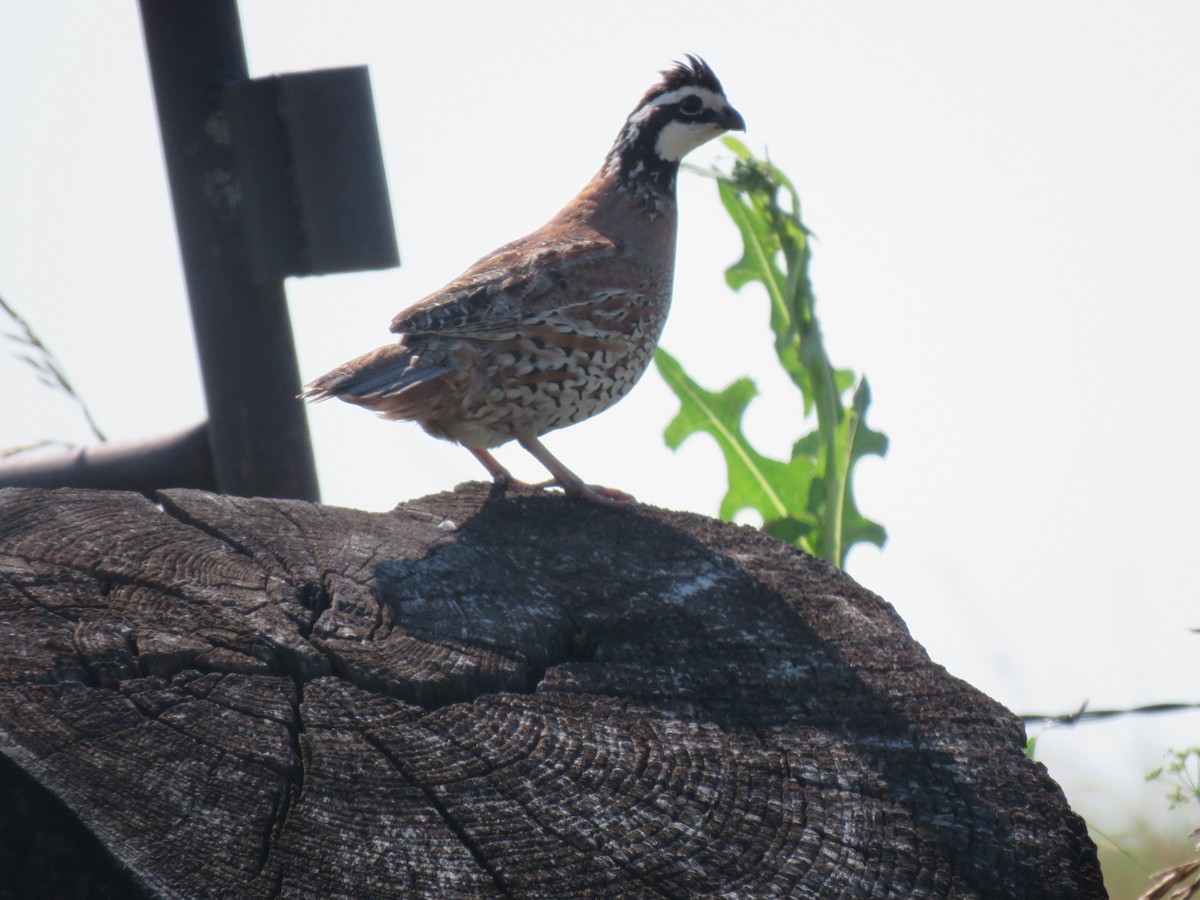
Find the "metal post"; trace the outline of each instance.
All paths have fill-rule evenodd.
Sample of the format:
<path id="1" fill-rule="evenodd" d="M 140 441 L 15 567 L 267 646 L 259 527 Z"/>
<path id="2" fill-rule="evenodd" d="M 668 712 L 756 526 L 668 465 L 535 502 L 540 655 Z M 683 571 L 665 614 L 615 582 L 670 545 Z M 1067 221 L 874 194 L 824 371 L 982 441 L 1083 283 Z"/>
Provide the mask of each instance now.
<path id="1" fill-rule="evenodd" d="M 319 492 L 304 408 L 298 399 L 299 375 L 282 281 L 254 282 L 249 251 L 244 240 L 241 196 L 229 131 L 221 103 L 223 86 L 248 78 L 236 0 L 140 0 L 140 9 L 209 416 L 209 439 L 218 487 L 224 493 L 318 500 Z"/>

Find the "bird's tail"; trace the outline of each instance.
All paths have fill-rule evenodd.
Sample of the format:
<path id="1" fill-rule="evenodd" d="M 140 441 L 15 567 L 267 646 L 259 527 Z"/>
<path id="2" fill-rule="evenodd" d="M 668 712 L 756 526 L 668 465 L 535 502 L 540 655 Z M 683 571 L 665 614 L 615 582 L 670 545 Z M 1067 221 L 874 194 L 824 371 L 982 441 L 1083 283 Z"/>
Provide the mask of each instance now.
<path id="1" fill-rule="evenodd" d="M 300 396 L 313 403 L 335 397 L 364 406 L 375 407 L 386 398 L 393 397 L 410 387 L 430 380 L 444 374 L 454 368 L 442 353 L 440 359 L 434 359 L 401 342 L 381 347 L 334 369 L 307 384 Z"/>

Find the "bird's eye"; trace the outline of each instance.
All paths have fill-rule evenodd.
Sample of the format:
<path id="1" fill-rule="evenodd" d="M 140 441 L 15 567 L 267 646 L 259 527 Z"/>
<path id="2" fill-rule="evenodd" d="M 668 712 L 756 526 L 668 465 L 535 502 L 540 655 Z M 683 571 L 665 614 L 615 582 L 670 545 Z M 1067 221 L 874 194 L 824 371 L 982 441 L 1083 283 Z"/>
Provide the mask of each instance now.
<path id="1" fill-rule="evenodd" d="M 682 113 L 689 116 L 694 116 L 700 113 L 704 108 L 704 104 L 700 97 L 695 95 L 691 95 L 684 98 L 680 101 L 679 108 Z"/>

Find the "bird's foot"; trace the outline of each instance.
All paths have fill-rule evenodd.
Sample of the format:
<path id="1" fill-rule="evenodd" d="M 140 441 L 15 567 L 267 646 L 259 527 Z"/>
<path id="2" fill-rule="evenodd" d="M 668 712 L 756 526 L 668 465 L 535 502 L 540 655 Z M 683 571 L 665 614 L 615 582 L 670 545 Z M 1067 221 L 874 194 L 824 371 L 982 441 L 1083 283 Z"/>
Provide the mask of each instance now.
<path id="1" fill-rule="evenodd" d="M 549 479 L 541 482 L 531 483 L 511 479 L 501 484 L 498 480 L 493 487 L 493 496 L 503 496 L 504 489 L 510 485 L 537 490 L 544 490 L 550 488 L 562 488 L 565 494 L 601 505 L 613 507 L 626 507 L 636 502 L 634 496 L 621 490 L 597 485 L 588 485 L 581 482 L 577 484 L 564 484 L 557 479 Z"/>
<path id="2" fill-rule="evenodd" d="M 518 480 L 486 450 L 467 447 L 485 467 L 493 477 L 492 498 L 503 498 L 507 487 L 512 486 L 533 489 L 542 489 L 560 486 L 567 495 L 600 505 L 616 508 L 626 508 L 635 502 L 634 496 L 621 490 L 595 485 L 588 485 L 563 465 L 534 437 L 519 438 L 520 444 L 546 466 L 555 477 L 543 482 L 529 483 Z"/>
<path id="3" fill-rule="evenodd" d="M 507 489 L 511 483 L 510 478 L 500 477 L 496 477 L 493 481 L 489 493 L 489 498 L 493 500 L 504 500 Z"/>
<path id="4" fill-rule="evenodd" d="M 552 486 L 557 486 L 557 482 L 552 480 L 544 482 L 534 483 L 527 482 L 506 474 L 494 478 L 491 490 L 492 496 L 503 497 L 509 487 L 537 490 Z"/>
<path id="5" fill-rule="evenodd" d="M 518 438 L 519 443 L 550 471 L 554 478 L 536 487 L 560 486 L 568 496 L 576 497 L 599 505 L 617 508 L 626 508 L 635 501 L 633 496 L 620 490 L 594 485 L 587 485 L 549 452 L 535 436 L 522 436 Z"/>
<path id="6" fill-rule="evenodd" d="M 576 489 L 564 488 L 568 494 L 593 503 L 614 508 L 627 508 L 636 502 L 634 496 L 621 490 L 602 486 L 581 484 Z"/>

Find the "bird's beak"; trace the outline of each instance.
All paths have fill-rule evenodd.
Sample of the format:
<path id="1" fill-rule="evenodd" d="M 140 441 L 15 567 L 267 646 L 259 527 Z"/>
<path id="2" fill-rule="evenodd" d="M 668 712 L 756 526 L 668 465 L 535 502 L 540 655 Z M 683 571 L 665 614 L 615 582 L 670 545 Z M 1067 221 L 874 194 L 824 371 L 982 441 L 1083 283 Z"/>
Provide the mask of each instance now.
<path id="1" fill-rule="evenodd" d="M 746 126 L 744 120 L 740 113 L 732 107 L 730 105 L 715 118 L 716 123 L 727 130 L 736 131 L 746 131 Z"/>

